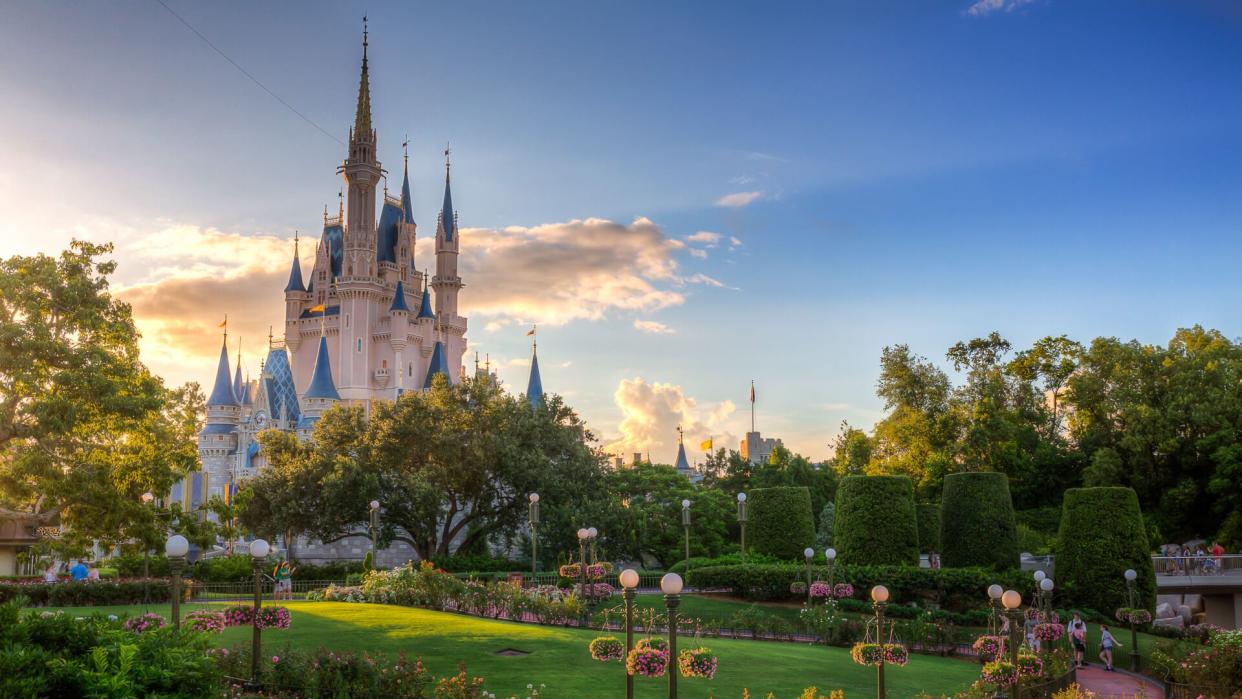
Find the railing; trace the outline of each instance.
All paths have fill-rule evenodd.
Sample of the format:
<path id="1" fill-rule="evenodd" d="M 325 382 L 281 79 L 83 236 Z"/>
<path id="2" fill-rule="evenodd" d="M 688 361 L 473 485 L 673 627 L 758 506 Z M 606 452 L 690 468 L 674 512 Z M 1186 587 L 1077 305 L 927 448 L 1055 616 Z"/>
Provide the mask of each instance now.
<path id="1" fill-rule="evenodd" d="M 463 579 L 474 579 L 488 581 L 494 580 L 498 581 L 511 580 L 516 582 L 520 576 L 522 587 L 547 586 L 562 586 L 571 587 L 579 583 L 579 578 L 565 578 L 554 572 L 542 572 L 534 574 L 527 572 L 514 572 L 460 573 L 453 573 L 457 577 Z M 637 588 L 639 592 L 648 592 L 659 591 L 661 579 L 665 573 L 642 572 Z M 620 591 L 619 572 L 615 570 L 599 579 L 588 579 L 588 582 L 606 583 Z"/>
<path id="2" fill-rule="evenodd" d="M 1209 555 L 1201 555 L 1152 556 L 1155 573 L 1162 576 L 1185 576 L 1189 577 L 1202 576 L 1242 575 L 1242 554 L 1229 554 L 1218 556 Z"/>
<path id="3" fill-rule="evenodd" d="M 187 602 L 202 603 L 252 600 L 254 595 L 254 583 L 253 579 L 245 581 L 204 583 L 190 580 L 182 580 L 183 595 Z M 300 580 L 294 579 L 290 581 L 289 599 L 304 599 L 308 592 L 334 585 L 340 586 L 346 583 L 342 580 Z M 263 598 L 267 600 L 275 600 L 274 581 L 270 576 L 264 575 L 260 583 Z"/>
<path id="4" fill-rule="evenodd" d="M 1232 690 L 1227 687 L 1219 686 L 1203 686 L 1182 684 L 1169 682 L 1167 686 L 1166 697 L 1170 699 L 1231 699 L 1238 696 L 1237 690 Z"/>
<path id="5" fill-rule="evenodd" d="M 1075 668 L 1071 667 L 1066 674 L 1043 683 L 1033 685 L 1019 686 L 1018 699 L 1041 699 L 1051 697 L 1056 693 L 1065 689 L 1077 681 Z"/>

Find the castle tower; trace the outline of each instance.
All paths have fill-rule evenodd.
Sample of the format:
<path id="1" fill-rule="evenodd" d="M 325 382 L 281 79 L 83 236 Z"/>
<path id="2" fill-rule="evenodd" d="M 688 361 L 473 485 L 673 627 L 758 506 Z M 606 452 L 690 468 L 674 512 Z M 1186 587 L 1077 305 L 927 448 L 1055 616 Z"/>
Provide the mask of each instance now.
<path id="1" fill-rule="evenodd" d="M 466 330 L 466 319 L 458 315 L 458 296 L 463 283 L 458 273 L 458 256 L 460 248 L 460 239 L 456 212 L 453 207 L 451 191 L 451 163 L 449 159 L 450 151 L 446 147 L 445 180 L 444 198 L 438 221 L 435 241 L 436 259 L 436 273 L 431 283 L 435 293 L 435 311 L 444 332 L 443 340 L 447 354 L 446 360 L 455 371 L 462 366 L 462 358 L 466 350 L 465 334 Z"/>
<path id="2" fill-rule="evenodd" d="M 209 483 L 222 484 L 230 481 L 233 468 L 233 457 L 238 447 L 238 432 L 242 409 L 231 380 L 227 350 L 227 331 L 223 338 L 213 389 L 207 401 L 207 422 L 199 434 L 199 455 Z"/>
<path id="3" fill-rule="evenodd" d="M 691 470 L 686 454 L 684 446 L 684 436 L 682 428 L 679 425 L 678 429 L 679 439 L 678 451 L 675 466 L 677 472 L 689 477 Z"/>
<path id="4" fill-rule="evenodd" d="M 409 335 L 410 313 L 403 282 L 398 279 L 394 292 L 393 298 L 388 310 L 390 315 L 390 343 L 394 356 L 394 362 L 396 377 L 396 395 L 400 395 L 407 387 L 407 372 L 402 370 L 405 365 L 405 353 Z M 389 378 L 387 369 L 383 369 L 384 386 Z"/>
<path id="5" fill-rule="evenodd" d="M 288 281 L 284 291 L 286 305 L 285 314 L 286 332 L 285 336 L 287 345 L 295 352 L 300 344 L 301 339 L 297 329 L 297 324 L 303 308 L 310 299 L 311 295 L 303 282 L 299 253 L 299 239 L 295 232 L 295 247 Z"/>
<path id="6" fill-rule="evenodd" d="M 525 394 L 527 399 L 534 408 L 538 408 L 543 402 L 543 389 L 538 365 L 537 350 L 537 341 L 532 339 L 532 354 L 531 365 L 527 389 Z M 530 333 L 534 339 L 535 330 L 533 327 Z"/>
<path id="7" fill-rule="evenodd" d="M 298 436 L 309 437 L 314 424 L 324 412 L 341 400 L 340 396 L 333 381 L 326 336 L 320 335 L 314 370 L 309 387 L 302 398 L 301 410 L 303 418 L 298 424 Z"/>

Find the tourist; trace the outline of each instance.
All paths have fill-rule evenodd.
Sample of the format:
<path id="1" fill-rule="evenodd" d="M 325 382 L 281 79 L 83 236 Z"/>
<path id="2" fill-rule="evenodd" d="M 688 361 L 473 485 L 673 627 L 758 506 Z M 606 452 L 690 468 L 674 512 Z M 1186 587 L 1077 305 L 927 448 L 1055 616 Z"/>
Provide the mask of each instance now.
<path id="1" fill-rule="evenodd" d="M 45 570 L 43 575 L 45 583 L 50 584 L 58 583 L 58 567 L 55 561 L 51 561 Z"/>
<path id="2" fill-rule="evenodd" d="M 1195 548 L 1195 562 L 1194 566 L 1197 572 L 1201 574 L 1204 568 L 1204 564 L 1207 556 L 1206 548 L 1201 544 Z"/>
<path id="3" fill-rule="evenodd" d="M 1085 623 L 1078 612 L 1074 612 L 1068 630 L 1070 638 L 1074 651 L 1074 660 L 1076 668 L 1081 668 L 1085 667 L 1084 656 L 1085 652 L 1087 627 Z"/>
<path id="4" fill-rule="evenodd" d="M 1183 545 L 1181 549 L 1181 555 L 1179 559 L 1179 566 L 1182 570 L 1183 574 L 1188 575 L 1192 573 L 1191 567 L 1193 562 L 1193 552 L 1189 545 Z"/>
<path id="5" fill-rule="evenodd" d="M 1215 567 L 1217 573 L 1222 572 L 1222 556 L 1225 554 L 1225 550 L 1218 540 L 1212 544 L 1210 552 L 1214 561 Z"/>
<path id="6" fill-rule="evenodd" d="M 291 577 L 294 570 L 287 560 L 279 563 L 274 569 L 273 576 L 275 580 L 274 593 L 274 599 L 292 599 L 292 584 Z"/>
<path id="7" fill-rule="evenodd" d="M 71 577 L 74 582 L 80 582 L 85 581 L 88 575 L 88 571 L 86 565 L 81 560 L 77 560 L 70 569 L 70 573 Z"/>
<path id="8" fill-rule="evenodd" d="M 1024 629 L 1027 645 L 1038 654 L 1039 650 L 1039 641 L 1035 636 L 1034 631 L 1039 622 L 1038 619 L 1038 613 L 1031 609 L 1027 614 L 1024 625 Z"/>
<path id="9" fill-rule="evenodd" d="M 100 574 L 97 562 L 92 560 L 88 566 L 87 580 L 96 581 L 100 579 Z"/>
<path id="10" fill-rule="evenodd" d="M 1109 630 L 1107 625 L 1101 624 L 1101 651 L 1099 656 L 1104 662 L 1106 671 L 1114 671 L 1113 664 L 1113 650 L 1114 646 L 1120 647 L 1121 645 L 1112 635 Z"/>

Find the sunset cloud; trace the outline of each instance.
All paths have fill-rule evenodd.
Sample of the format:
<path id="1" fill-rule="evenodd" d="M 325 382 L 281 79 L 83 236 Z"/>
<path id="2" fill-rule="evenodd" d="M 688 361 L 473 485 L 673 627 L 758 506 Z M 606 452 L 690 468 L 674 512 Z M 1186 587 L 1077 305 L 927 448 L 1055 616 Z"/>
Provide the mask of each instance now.
<path id="1" fill-rule="evenodd" d="M 633 326 L 637 329 L 645 333 L 654 334 L 673 334 L 677 331 L 665 324 L 657 321 L 634 319 Z"/>
<path id="2" fill-rule="evenodd" d="M 748 191 L 728 194 L 720 198 L 715 202 L 715 206 L 719 207 L 734 208 L 741 208 L 749 205 L 762 197 L 762 193 L 758 191 Z"/>
<path id="3" fill-rule="evenodd" d="M 738 437 L 728 429 L 727 424 L 737 409 L 733 401 L 702 405 L 692 397 L 686 396 L 681 385 L 645 381 L 642 377 L 621 380 L 614 394 L 614 401 L 623 416 L 617 428 L 619 436 L 604 448 L 607 452 L 618 455 L 628 455 L 634 452 L 651 453 L 653 461 L 671 464 L 676 454 L 677 434 L 676 429 L 679 424 L 685 431 L 687 451 L 693 454 L 701 442 L 711 436 L 718 445 L 736 444 Z"/>
<path id="4" fill-rule="evenodd" d="M 722 236 L 718 233 L 707 231 L 700 231 L 686 238 L 687 242 L 704 244 L 708 248 L 717 246 Z"/>

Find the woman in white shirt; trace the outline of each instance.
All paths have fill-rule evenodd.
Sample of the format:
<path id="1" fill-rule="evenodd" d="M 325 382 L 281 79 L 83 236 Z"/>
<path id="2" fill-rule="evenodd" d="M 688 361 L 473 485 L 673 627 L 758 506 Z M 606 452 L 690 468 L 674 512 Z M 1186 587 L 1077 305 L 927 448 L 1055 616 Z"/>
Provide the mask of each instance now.
<path id="1" fill-rule="evenodd" d="M 1109 630 L 1107 625 L 1101 624 L 1101 651 L 1099 656 L 1105 664 L 1105 671 L 1114 671 L 1113 664 L 1113 648 L 1122 646 L 1112 635 Z"/>

